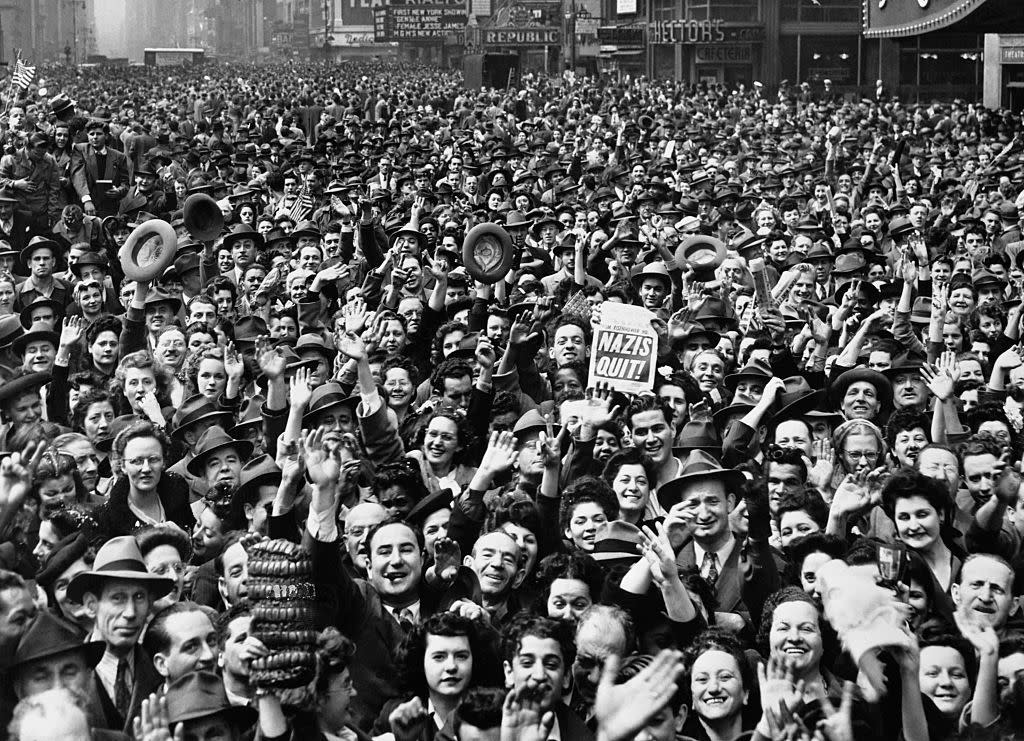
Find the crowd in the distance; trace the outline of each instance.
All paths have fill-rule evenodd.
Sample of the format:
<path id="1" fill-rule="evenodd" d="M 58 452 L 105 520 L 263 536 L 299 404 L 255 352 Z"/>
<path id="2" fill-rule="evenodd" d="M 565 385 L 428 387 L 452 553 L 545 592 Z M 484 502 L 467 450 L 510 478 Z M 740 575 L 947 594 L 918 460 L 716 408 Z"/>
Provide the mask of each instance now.
<path id="1" fill-rule="evenodd" d="M 965 103 L 859 99 L 834 89 L 694 86 L 669 81 L 525 78 L 514 90 L 466 91 L 459 75 L 407 65 L 347 63 L 147 69 L 43 70 L 48 96 L 32 86 L 7 102 L 0 143 L 0 720 L 19 741 L 282 739 L 409 741 L 806 741 L 996 739 L 1024 736 L 1024 500 L 1020 468 L 1023 449 L 1024 148 L 1018 115 Z M 588 379 L 594 333 L 609 302 L 645 307 L 658 339 L 654 388 L 636 395 Z M 482 243 L 463 252 L 466 233 L 485 222 L 504 229 L 511 264 Z M 276 570 L 265 557 L 264 537 L 296 542 L 304 554 Z M 145 270 L 170 245 L 175 260 L 148 280 Z M 161 218 L 158 244 L 135 228 Z"/>

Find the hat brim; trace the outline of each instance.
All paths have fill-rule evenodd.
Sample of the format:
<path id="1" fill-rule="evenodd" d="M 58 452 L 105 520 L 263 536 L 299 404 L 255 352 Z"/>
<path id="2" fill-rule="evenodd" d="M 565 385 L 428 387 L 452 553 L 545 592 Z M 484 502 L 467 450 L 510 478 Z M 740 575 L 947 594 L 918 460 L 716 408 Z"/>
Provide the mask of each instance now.
<path id="1" fill-rule="evenodd" d="M 0 402 L 13 398 L 33 388 L 40 388 L 51 380 L 50 374 L 46 373 L 31 373 L 13 379 L 0 385 Z"/>
<path id="2" fill-rule="evenodd" d="M 339 407 L 348 407 L 354 411 L 361 399 L 360 395 L 353 395 L 340 400 L 335 401 L 320 407 L 313 411 L 307 412 L 303 417 L 303 426 L 309 426 L 314 424 L 315 417 L 328 410 L 332 410 Z"/>
<path id="3" fill-rule="evenodd" d="M 207 413 L 186 421 L 178 425 L 169 432 L 169 436 L 173 439 L 177 439 L 179 435 L 192 425 L 209 419 L 220 418 L 232 418 L 233 416 L 231 412 L 224 410 Z"/>
<path id="4" fill-rule="evenodd" d="M 235 448 L 243 459 L 247 459 L 251 454 L 254 447 L 253 443 L 247 440 L 237 440 L 233 439 L 229 441 L 226 440 L 206 449 L 191 459 L 186 466 L 186 470 L 190 473 L 199 477 L 203 477 L 203 465 L 206 458 L 210 453 L 227 448 Z"/>
<path id="5" fill-rule="evenodd" d="M 658 488 L 656 493 L 658 502 L 667 512 L 675 505 L 682 501 L 682 489 L 688 485 L 700 481 L 712 480 L 721 481 L 726 485 L 727 492 L 739 497 L 739 488 L 745 484 L 745 477 L 740 471 L 732 469 L 719 469 L 717 470 L 705 471 L 684 475 L 666 482 Z"/>
<path id="6" fill-rule="evenodd" d="M 228 716 L 230 722 L 234 723 L 239 729 L 246 729 L 254 724 L 258 716 L 257 710 L 247 705 L 230 705 L 222 708 L 213 709 L 198 707 L 192 708 L 178 715 L 168 718 L 168 724 L 170 728 L 178 723 L 221 714 Z"/>
<path id="7" fill-rule="evenodd" d="M 854 368 L 841 374 L 829 388 L 827 393 L 834 409 L 839 409 L 846 392 L 853 383 L 860 382 L 867 382 L 875 387 L 882 406 L 887 407 L 891 406 L 892 400 L 892 385 L 888 378 L 881 373 L 867 368 Z"/>
<path id="8" fill-rule="evenodd" d="M 85 593 L 92 592 L 98 594 L 104 581 L 112 579 L 119 579 L 145 583 L 154 599 L 158 599 L 170 593 L 176 587 L 176 580 L 134 570 L 113 570 L 100 572 L 94 571 L 84 572 L 77 575 L 72 579 L 67 588 L 67 597 L 75 602 L 81 603 Z"/>
<path id="9" fill-rule="evenodd" d="M 106 650 L 106 643 L 102 641 L 89 641 L 75 645 L 66 645 L 55 650 L 45 643 L 33 646 L 34 653 L 16 658 L 9 668 L 15 670 L 36 661 L 72 653 L 83 653 L 89 668 L 94 668 L 103 656 Z"/>

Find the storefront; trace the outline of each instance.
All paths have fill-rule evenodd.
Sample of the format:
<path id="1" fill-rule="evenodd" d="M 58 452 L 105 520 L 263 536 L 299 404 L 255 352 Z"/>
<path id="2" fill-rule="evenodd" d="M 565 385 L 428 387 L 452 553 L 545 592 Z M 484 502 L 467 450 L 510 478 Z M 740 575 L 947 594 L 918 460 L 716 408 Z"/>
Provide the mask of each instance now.
<path id="1" fill-rule="evenodd" d="M 869 2 L 865 4 L 865 38 L 880 40 L 879 77 L 885 85 L 906 100 L 923 100 L 961 98 L 994 107 L 1013 104 L 1019 109 L 1024 103 L 1020 90 L 1024 87 L 1024 38 L 1005 34 L 1024 33 L 1024 16 L 1020 0 L 919 0 L 915 2 Z"/>

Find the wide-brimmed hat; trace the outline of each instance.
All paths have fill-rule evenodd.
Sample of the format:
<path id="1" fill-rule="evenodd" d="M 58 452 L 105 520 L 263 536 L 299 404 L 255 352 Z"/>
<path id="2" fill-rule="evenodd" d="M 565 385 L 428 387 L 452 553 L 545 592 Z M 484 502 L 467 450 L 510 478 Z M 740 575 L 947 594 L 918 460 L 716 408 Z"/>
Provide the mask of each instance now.
<path id="1" fill-rule="evenodd" d="M 893 383 L 897 376 L 904 373 L 916 372 L 919 374 L 920 369 L 927 363 L 927 358 L 922 356 L 909 353 L 902 353 L 892 360 L 890 367 L 880 372 Z"/>
<path id="2" fill-rule="evenodd" d="M 193 457 L 186 466 L 187 470 L 195 476 L 202 476 L 206 457 L 214 451 L 230 448 L 234 448 L 243 460 L 248 458 L 252 453 L 253 445 L 250 441 L 233 439 L 220 425 L 214 425 L 205 431 L 196 444 L 196 450 Z"/>
<path id="3" fill-rule="evenodd" d="M 21 251 L 20 256 L 22 261 L 25 265 L 29 265 L 32 254 L 39 249 L 44 248 L 50 249 L 55 259 L 62 252 L 59 244 L 53 240 L 43 236 L 35 236 L 29 242 L 25 248 Z"/>
<path id="4" fill-rule="evenodd" d="M 39 297 L 24 307 L 18 315 L 23 327 L 27 330 L 31 327 L 30 317 L 33 310 L 41 308 L 49 308 L 53 309 L 55 317 L 59 320 L 65 315 L 65 303 L 44 297 Z"/>
<path id="5" fill-rule="evenodd" d="M 256 342 L 262 336 L 267 335 L 269 331 L 266 323 L 262 318 L 254 316 L 243 316 L 234 323 L 234 340 L 236 344 L 242 342 Z"/>
<path id="6" fill-rule="evenodd" d="M 684 456 L 694 450 L 702 450 L 710 454 L 717 459 L 721 458 L 722 450 L 722 439 L 714 424 L 709 420 L 689 420 L 683 427 L 677 436 L 672 450 L 675 455 Z"/>
<path id="7" fill-rule="evenodd" d="M 144 302 L 145 306 L 162 303 L 166 303 L 170 304 L 172 308 L 172 312 L 177 313 L 182 305 L 182 301 L 178 298 L 166 292 L 159 288 L 151 287 L 146 296 Z"/>
<path id="8" fill-rule="evenodd" d="M 223 246 L 230 249 L 234 242 L 244 239 L 253 239 L 258 249 L 264 246 L 264 238 L 261 234 L 246 223 L 242 222 L 233 226 L 229 232 L 223 239 Z"/>
<path id="9" fill-rule="evenodd" d="M 48 104 L 53 115 L 59 117 L 70 109 L 74 110 L 75 102 L 70 99 L 66 93 L 62 92 L 49 99 Z"/>
<path id="10" fill-rule="evenodd" d="M 736 372 L 725 377 L 725 384 L 730 390 L 735 391 L 736 387 L 740 380 L 746 379 L 759 380 L 766 382 L 775 375 L 768 363 L 762 360 L 754 358 L 746 366 L 740 369 Z"/>
<path id="11" fill-rule="evenodd" d="M 859 252 L 853 252 L 842 254 L 836 257 L 832 271 L 832 275 L 852 275 L 866 270 L 868 263 L 864 255 Z"/>
<path id="12" fill-rule="evenodd" d="M 97 266 L 104 270 L 104 272 L 109 272 L 109 266 L 106 258 L 96 252 L 89 251 L 81 255 L 76 262 L 70 265 L 69 268 L 74 275 L 80 278 L 82 268 L 89 266 Z"/>
<path id="13" fill-rule="evenodd" d="M 206 397 L 200 394 L 196 394 L 184 400 L 181 405 L 175 412 L 171 420 L 172 427 L 169 434 L 172 439 L 177 439 L 190 426 L 201 421 L 211 419 L 217 419 L 223 422 L 229 422 L 233 419 L 230 411 L 218 408 Z"/>
<path id="14" fill-rule="evenodd" d="M 454 499 L 451 489 L 447 488 L 430 494 L 417 502 L 405 517 L 406 521 L 417 526 L 422 526 L 430 515 L 441 510 L 454 508 Z"/>
<path id="15" fill-rule="evenodd" d="M 269 455 L 264 454 L 250 460 L 241 469 L 238 487 L 232 495 L 233 499 L 244 503 L 254 489 L 262 485 L 280 483 L 282 471 Z"/>
<path id="16" fill-rule="evenodd" d="M 149 573 L 134 536 L 119 536 L 106 541 L 97 552 L 91 570 L 77 575 L 72 579 L 67 588 L 67 595 L 69 599 L 80 603 L 86 592 L 100 593 L 103 582 L 110 579 L 121 579 L 142 583 L 148 587 L 154 600 L 169 594 L 176 585 L 176 580 Z"/>
<path id="17" fill-rule="evenodd" d="M 52 343 L 55 350 L 59 345 L 60 337 L 58 333 L 48 330 L 36 330 L 24 334 L 15 339 L 12 344 L 12 350 L 17 355 L 21 355 L 30 343 L 48 341 Z"/>
<path id="18" fill-rule="evenodd" d="M 300 336 L 297 341 L 294 347 L 294 351 L 301 357 L 304 352 L 317 352 L 329 362 L 333 361 L 337 353 L 336 350 L 332 349 L 320 335 L 306 333 Z"/>
<path id="19" fill-rule="evenodd" d="M 888 378 L 880 372 L 864 367 L 856 367 L 841 374 L 831 383 L 828 389 L 828 393 L 833 406 L 838 410 L 849 387 L 855 382 L 867 382 L 875 387 L 879 400 L 884 407 L 892 403 L 892 387 Z"/>
<path id="20" fill-rule="evenodd" d="M 262 413 L 261 409 L 266 400 L 262 395 L 257 394 L 251 398 L 244 404 L 236 424 L 228 430 L 228 434 L 232 437 L 239 438 L 247 433 L 247 429 L 251 427 L 262 427 L 263 421 Z"/>
<path id="21" fill-rule="evenodd" d="M 360 400 L 360 396 L 346 394 L 340 384 L 333 382 L 326 382 L 313 390 L 307 410 L 303 417 L 303 426 L 310 427 L 314 425 L 316 417 L 326 411 L 343 406 L 348 407 L 353 410 Z"/>
<path id="22" fill-rule="evenodd" d="M 80 651 L 84 656 L 89 667 L 94 667 L 102 657 L 107 645 L 102 641 L 84 641 L 84 637 L 78 627 L 46 610 L 40 610 L 20 638 L 9 668 L 15 670 L 37 660 Z"/>
<path id="23" fill-rule="evenodd" d="M 681 501 L 685 488 L 699 481 L 716 480 L 724 483 L 729 493 L 737 494 L 740 488 L 745 482 L 745 476 L 738 470 L 723 468 L 721 464 L 705 451 L 697 449 L 690 452 L 684 462 L 679 476 L 660 485 L 657 489 L 657 498 L 660 505 L 667 511 L 673 506 Z"/>
<path id="24" fill-rule="evenodd" d="M 770 420 L 775 423 L 804 416 L 809 412 L 823 405 L 827 399 L 824 390 L 814 390 L 803 376 L 792 376 L 784 379 L 785 388 L 778 395 L 777 400 L 778 408 Z"/>
<path id="25" fill-rule="evenodd" d="M 50 381 L 51 377 L 51 373 L 38 372 L 36 373 L 24 373 L 16 375 L 0 384 L 0 403 L 16 397 L 31 389 L 41 387 Z"/>
<path id="26" fill-rule="evenodd" d="M 649 278 L 654 278 L 662 282 L 665 287 L 666 293 L 670 293 L 672 289 L 672 279 L 663 261 L 657 261 L 646 265 L 642 270 L 631 277 L 631 282 L 635 290 L 639 290 L 644 281 Z"/>
<path id="27" fill-rule="evenodd" d="M 516 422 L 513 428 L 513 435 L 517 438 L 523 437 L 529 433 L 547 430 L 548 422 L 537 408 L 525 412 Z M 559 428 L 556 424 L 552 429 L 556 435 Z"/>
<path id="28" fill-rule="evenodd" d="M 234 705 L 228 700 L 223 681 L 217 674 L 205 671 L 196 671 L 185 674 L 167 686 L 164 696 L 166 703 L 168 725 L 172 727 L 179 723 L 219 714 L 223 714 L 241 730 L 246 729 L 255 722 L 257 715 L 256 711 L 248 705 Z"/>

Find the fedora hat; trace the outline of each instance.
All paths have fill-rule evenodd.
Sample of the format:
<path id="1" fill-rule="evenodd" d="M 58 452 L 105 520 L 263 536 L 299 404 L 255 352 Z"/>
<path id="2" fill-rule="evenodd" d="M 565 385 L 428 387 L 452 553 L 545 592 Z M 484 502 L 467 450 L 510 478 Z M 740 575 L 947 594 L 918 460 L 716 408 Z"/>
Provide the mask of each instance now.
<path id="1" fill-rule="evenodd" d="M 106 541 L 97 552 L 91 570 L 78 574 L 72 579 L 67 588 L 67 594 L 70 599 L 80 603 L 85 593 L 89 592 L 98 593 L 104 581 L 110 579 L 123 579 L 142 583 L 148 587 L 155 600 L 169 593 L 176 585 L 176 580 L 151 574 L 148 570 L 134 536 L 119 536 Z"/>
<path id="2" fill-rule="evenodd" d="M 890 367 L 881 371 L 884 376 L 892 382 L 894 382 L 897 376 L 906 373 L 919 372 L 921 368 L 925 365 L 927 359 L 919 355 L 913 354 L 909 353 L 903 353 L 894 358 Z"/>
<path id="3" fill-rule="evenodd" d="M 493 284 L 505 277 L 511 267 L 515 257 L 516 250 L 509 234 L 502 226 L 494 223 L 482 223 L 475 226 L 466 234 L 462 249 L 462 262 L 470 276 L 481 283 Z"/>
<path id="4" fill-rule="evenodd" d="M 48 373 L 39 372 L 37 373 L 20 373 L 7 380 L 0 384 L 0 403 L 16 397 L 32 389 L 39 388 L 49 382 L 52 374 Z"/>
<path id="5" fill-rule="evenodd" d="M 591 556 L 606 569 L 616 566 L 628 566 L 637 562 L 641 557 L 638 546 L 642 544 L 643 540 L 640 529 L 635 525 L 621 520 L 616 520 L 608 523 L 607 527 L 597 535 Z"/>
<path id="6" fill-rule="evenodd" d="M 515 424 L 513 428 L 513 435 L 517 438 L 525 436 L 529 433 L 542 431 L 547 429 L 547 422 L 539 410 L 535 408 L 524 413 Z M 557 434 L 559 428 L 556 424 L 552 430 Z"/>
<path id="7" fill-rule="evenodd" d="M 229 249 L 236 242 L 242 239 L 252 239 L 256 244 L 257 248 L 263 248 L 265 241 L 263 236 L 246 223 L 242 222 L 233 226 L 223 240 L 223 245 Z"/>
<path id="8" fill-rule="evenodd" d="M 832 271 L 832 275 L 853 275 L 867 269 L 867 261 L 863 255 L 859 252 L 853 252 L 842 254 L 836 257 Z"/>
<path id="9" fill-rule="evenodd" d="M 690 452 L 684 461 L 679 476 L 666 482 L 657 488 L 657 498 L 660 505 L 667 511 L 682 500 L 685 488 L 697 482 L 712 480 L 724 482 L 727 492 L 736 495 L 745 481 L 744 475 L 739 470 L 723 468 L 717 460 L 703 450 L 695 449 Z"/>
<path id="10" fill-rule="evenodd" d="M 173 265 L 178 275 L 182 276 L 191 271 L 200 269 L 200 259 L 199 254 L 191 250 L 180 252 L 176 258 Z"/>
<path id="11" fill-rule="evenodd" d="M 19 201 L 14 190 L 8 187 L 0 188 L 0 202 L 17 204 Z"/>
<path id="12" fill-rule="evenodd" d="M 251 454 L 254 446 L 252 442 L 245 440 L 238 440 L 231 438 L 221 426 L 215 425 L 205 431 L 196 444 L 196 450 L 193 457 L 186 466 L 188 472 L 198 477 L 202 477 L 206 457 L 212 452 L 228 448 L 234 448 L 242 459 L 247 459 Z"/>
<path id="13" fill-rule="evenodd" d="M 118 252 L 120 264 L 126 277 L 136 281 L 150 281 L 162 275 L 167 266 L 173 262 L 177 249 L 177 234 L 169 222 L 156 218 L 150 218 L 136 225 Z"/>
<path id="14" fill-rule="evenodd" d="M 9 347 L 12 341 L 25 332 L 19 315 L 11 314 L 0 317 L 0 348 L 5 347 Z"/>
<path id="15" fill-rule="evenodd" d="M 360 400 L 360 395 L 347 395 L 339 383 L 331 381 L 323 384 L 314 389 L 311 396 L 307 412 L 303 417 L 303 425 L 309 427 L 314 426 L 316 417 L 326 411 L 343 406 L 353 409 Z"/>
<path id="16" fill-rule="evenodd" d="M 62 92 L 49 99 L 48 104 L 53 115 L 59 118 L 63 114 L 74 109 L 75 102 L 70 99 L 66 93 Z"/>
<path id="17" fill-rule="evenodd" d="M 675 254 L 676 264 L 680 266 L 689 265 L 698 273 L 709 274 L 719 267 L 724 260 L 728 249 L 725 243 L 716 238 L 703 235 L 694 235 L 682 241 L 677 248 Z"/>
<path id="18" fill-rule="evenodd" d="M 76 277 L 81 278 L 81 271 L 84 267 L 91 266 L 100 267 L 105 273 L 109 271 L 109 266 L 105 257 L 96 252 L 89 251 L 81 255 L 76 262 L 71 264 L 69 268 Z"/>
<path id="19" fill-rule="evenodd" d="M 528 229 L 532 227 L 533 221 L 526 216 L 523 212 L 517 210 L 513 210 L 505 213 L 503 226 L 506 230 L 512 228 Z"/>
<path id="20" fill-rule="evenodd" d="M 172 439 L 180 439 L 180 435 L 190 426 L 203 420 L 216 419 L 226 423 L 231 421 L 232 415 L 230 411 L 219 409 L 203 395 L 197 394 L 184 400 L 181 405 L 175 412 L 171 420 L 172 427 L 169 434 Z"/>
<path id="21" fill-rule="evenodd" d="M 247 462 L 241 469 L 239 485 L 231 497 L 239 502 L 244 503 L 258 486 L 280 483 L 282 472 L 273 459 L 269 455 L 263 454 Z"/>
<path id="22" fill-rule="evenodd" d="M 47 610 L 40 610 L 20 638 L 9 668 L 16 670 L 35 661 L 68 653 L 81 652 L 84 656 L 89 667 L 94 667 L 102 657 L 106 649 L 106 644 L 102 641 L 84 641 L 79 628 Z"/>
<path id="23" fill-rule="evenodd" d="M 248 434 L 249 427 L 262 427 L 263 421 L 261 407 L 265 402 L 265 398 L 258 394 L 248 400 L 243 407 L 237 423 L 227 431 L 232 438 L 240 438 Z"/>
<path id="24" fill-rule="evenodd" d="M 145 306 L 163 303 L 167 303 L 171 305 L 173 313 L 177 313 L 181 307 L 182 303 L 180 299 L 171 295 L 159 288 L 151 287 L 146 296 L 144 302 Z"/>
<path id="25" fill-rule="evenodd" d="M 774 373 L 770 367 L 765 361 L 758 359 L 754 359 L 746 366 L 740 369 L 736 372 L 725 377 L 725 384 L 730 390 L 735 391 L 736 387 L 740 380 L 746 379 L 761 380 L 765 382 L 774 376 Z"/>
<path id="26" fill-rule="evenodd" d="M 329 362 L 333 361 L 337 353 L 335 350 L 328 346 L 324 339 L 320 335 L 307 333 L 299 337 L 294 348 L 295 353 L 302 357 L 303 353 L 311 352 L 315 352 L 319 354 Z"/>
<path id="27" fill-rule="evenodd" d="M 245 316 L 234 322 L 234 334 L 235 342 L 256 342 L 262 336 L 267 335 L 269 331 L 264 320 L 255 316 Z"/>
<path id="28" fill-rule="evenodd" d="M 60 336 L 58 333 L 48 330 L 38 330 L 24 333 L 12 342 L 12 351 L 17 355 L 21 355 L 30 343 L 48 341 L 52 343 L 55 349 L 59 346 Z"/>
<path id="29" fill-rule="evenodd" d="M 649 278 L 654 278 L 662 282 L 665 287 L 666 293 L 670 293 L 672 289 L 672 282 L 671 277 L 663 261 L 657 261 L 646 265 L 642 270 L 634 274 L 631 278 L 631 282 L 635 290 L 639 290 L 644 281 Z"/>
<path id="30" fill-rule="evenodd" d="M 839 409 L 846 392 L 853 383 L 860 382 L 866 382 L 874 386 L 883 407 L 890 406 L 892 399 L 892 387 L 888 378 L 883 374 L 865 367 L 857 367 L 841 373 L 829 386 L 828 394 L 834 408 Z"/>
<path id="31" fill-rule="evenodd" d="M 314 222 L 307 220 L 299 223 L 292 231 L 290 236 L 293 240 L 297 240 L 301 236 L 309 236 L 319 239 L 323 236 L 320 230 Z"/>
<path id="32" fill-rule="evenodd" d="M 50 249 L 55 259 L 61 252 L 60 246 L 54 240 L 41 236 L 34 236 L 22 250 L 20 254 L 21 259 L 24 264 L 28 265 L 34 252 L 39 249 L 45 248 Z"/>
<path id="33" fill-rule="evenodd" d="M 772 422 L 776 423 L 795 418 L 801 417 L 824 404 L 826 397 L 824 390 L 814 390 L 803 376 L 792 376 L 784 379 L 785 388 L 779 392 L 777 399 L 778 409 L 772 417 Z"/>
<path id="34" fill-rule="evenodd" d="M 923 296 L 917 296 L 913 302 L 910 320 L 912 324 L 925 325 L 929 324 L 931 319 L 932 301 L 931 297 Z"/>
<path id="35" fill-rule="evenodd" d="M 95 448 L 100 451 L 109 453 L 112 448 L 114 440 L 119 433 L 133 423 L 141 418 L 134 414 L 127 414 L 116 417 L 110 424 L 106 436 L 95 441 Z M 104 463 L 110 460 L 105 459 Z"/>
<path id="36" fill-rule="evenodd" d="M 414 505 L 405 518 L 408 522 L 417 526 L 422 526 L 430 515 L 444 509 L 451 509 L 454 505 L 454 499 L 451 489 L 446 488 L 428 495 Z"/>
<path id="37" fill-rule="evenodd" d="M 44 297 L 39 297 L 24 307 L 18 315 L 22 325 L 27 331 L 31 326 L 30 320 L 33 310 L 41 308 L 51 308 L 59 321 L 65 315 L 65 303 Z"/>
<path id="38" fill-rule="evenodd" d="M 164 694 L 168 726 L 172 728 L 178 723 L 223 714 L 240 730 L 245 730 L 256 721 L 257 711 L 248 705 L 234 705 L 228 700 L 222 679 L 214 673 L 205 671 L 194 671 L 181 676 L 167 687 Z"/>
<path id="39" fill-rule="evenodd" d="M 712 455 L 717 459 L 722 455 L 722 439 L 712 421 L 706 420 L 691 420 L 686 422 L 676 439 L 672 452 L 677 455 L 685 455 L 694 450 L 702 450 Z"/>

